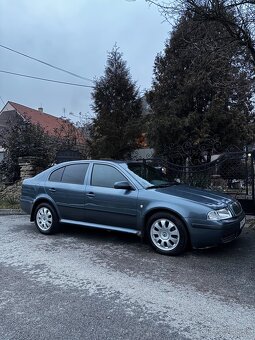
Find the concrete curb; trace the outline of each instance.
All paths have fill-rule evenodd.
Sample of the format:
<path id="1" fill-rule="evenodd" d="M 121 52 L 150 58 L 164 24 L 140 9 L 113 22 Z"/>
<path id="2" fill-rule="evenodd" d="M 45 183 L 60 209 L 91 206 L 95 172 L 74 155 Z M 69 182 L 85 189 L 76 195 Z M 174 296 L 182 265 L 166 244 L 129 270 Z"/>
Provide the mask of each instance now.
<path id="1" fill-rule="evenodd" d="M 26 213 L 19 209 L 0 209 L 0 216 L 13 215 L 26 215 Z"/>

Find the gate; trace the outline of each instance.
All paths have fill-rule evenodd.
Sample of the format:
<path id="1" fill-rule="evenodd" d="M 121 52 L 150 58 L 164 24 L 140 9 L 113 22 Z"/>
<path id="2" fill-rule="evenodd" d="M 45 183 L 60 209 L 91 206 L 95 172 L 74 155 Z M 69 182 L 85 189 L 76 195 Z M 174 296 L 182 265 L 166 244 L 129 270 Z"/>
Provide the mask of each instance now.
<path id="1" fill-rule="evenodd" d="M 171 157 L 148 158 L 143 159 L 144 162 L 164 172 L 171 181 L 175 180 L 186 184 L 212 190 L 220 191 L 229 195 L 239 200 L 244 210 L 248 214 L 255 214 L 254 181 L 254 152 L 249 151 L 247 147 L 242 150 L 235 147 L 230 148 L 224 152 L 216 154 L 215 150 L 204 147 L 189 149 L 187 153 L 184 148 L 172 149 L 168 150 Z"/>
<path id="2" fill-rule="evenodd" d="M 68 161 L 78 160 L 82 159 L 82 157 L 79 151 L 73 150 L 61 150 L 57 152 L 56 158 L 56 162 L 57 164 Z"/>

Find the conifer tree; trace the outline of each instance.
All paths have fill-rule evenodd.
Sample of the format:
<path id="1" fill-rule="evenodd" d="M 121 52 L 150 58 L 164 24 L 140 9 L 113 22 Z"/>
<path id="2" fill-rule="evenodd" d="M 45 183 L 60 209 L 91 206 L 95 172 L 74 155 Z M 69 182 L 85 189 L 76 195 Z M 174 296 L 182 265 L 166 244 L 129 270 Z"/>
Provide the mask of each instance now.
<path id="1" fill-rule="evenodd" d="M 225 28 L 216 23 L 208 22 L 199 22 L 193 19 L 194 14 L 187 12 L 181 19 L 167 42 L 163 53 L 157 55 L 154 67 L 154 76 L 152 88 L 147 94 L 147 99 L 152 109 L 153 113 L 148 132 L 149 142 L 158 154 L 168 157 L 173 144 L 182 145 L 187 139 L 192 141 L 193 146 L 200 146 L 208 140 L 212 139 L 220 143 L 223 149 L 230 145 L 242 146 L 250 141 L 253 133 L 252 122 L 254 118 L 252 110 L 252 82 L 249 76 L 249 69 L 245 68 L 243 61 L 245 57 L 237 44 L 233 42 L 231 47 L 225 48 L 224 43 Z"/>
<path id="2" fill-rule="evenodd" d="M 122 59 L 122 55 L 115 45 L 113 49 L 108 55 L 107 62 L 104 75 L 96 81 L 94 90 L 92 94 L 93 102 L 92 108 L 97 115 L 92 126 L 90 146 L 91 150 L 91 157 L 96 158 L 103 158 L 122 159 L 130 154 L 130 152 L 136 148 L 138 139 L 141 133 L 141 126 L 140 122 L 142 110 L 142 106 L 136 85 L 132 80 L 126 62 Z"/>

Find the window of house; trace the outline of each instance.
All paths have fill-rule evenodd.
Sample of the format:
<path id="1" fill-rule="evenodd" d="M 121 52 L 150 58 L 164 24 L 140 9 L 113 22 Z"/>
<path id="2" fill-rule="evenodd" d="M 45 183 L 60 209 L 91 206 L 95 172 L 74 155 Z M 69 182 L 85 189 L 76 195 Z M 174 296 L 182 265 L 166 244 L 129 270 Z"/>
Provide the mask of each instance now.
<path id="1" fill-rule="evenodd" d="M 126 181 L 128 180 L 118 171 L 118 170 L 111 166 L 100 164 L 95 164 L 93 168 L 91 183 L 92 186 L 96 186 L 103 187 L 113 188 L 115 182 Z"/>

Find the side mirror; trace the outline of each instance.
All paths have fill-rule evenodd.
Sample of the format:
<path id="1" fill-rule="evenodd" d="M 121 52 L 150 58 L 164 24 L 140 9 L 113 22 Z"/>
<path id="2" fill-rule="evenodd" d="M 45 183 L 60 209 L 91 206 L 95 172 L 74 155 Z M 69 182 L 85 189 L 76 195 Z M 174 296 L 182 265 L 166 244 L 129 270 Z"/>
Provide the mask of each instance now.
<path id="1" fill-rule="evenodd" d="M 115 182 L 114 184 L 114 188 L 117 189 L 131 190 L 135 190 L 134 189 L 130 184 L 128 181 L 123 181 L 119 182 Z"/>

